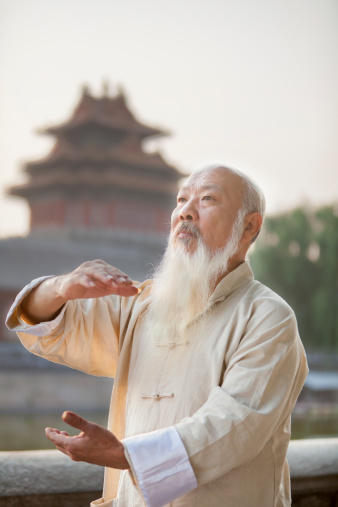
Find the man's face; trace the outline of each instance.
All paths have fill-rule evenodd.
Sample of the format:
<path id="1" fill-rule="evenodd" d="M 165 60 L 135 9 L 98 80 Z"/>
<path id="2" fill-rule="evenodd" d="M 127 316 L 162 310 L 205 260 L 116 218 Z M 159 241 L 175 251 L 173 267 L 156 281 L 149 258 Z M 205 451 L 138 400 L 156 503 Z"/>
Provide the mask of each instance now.
<path id="1" fill-rule="evenodd" d="M 177 206 L 172 214 L 171 223 L 173 246 L 183 243 L 189 252 L 194 252 L 197 246 L 198 240 L 195 231 L 199 233 L 207 247 L 214 252 L 224 247 L 231 234 L 233 225 L 242 203 L 242 181 L 238 176 L 228 170 L 215 168 L 204 170 L 192 175 L 181 188 L 177 197 Z"/>

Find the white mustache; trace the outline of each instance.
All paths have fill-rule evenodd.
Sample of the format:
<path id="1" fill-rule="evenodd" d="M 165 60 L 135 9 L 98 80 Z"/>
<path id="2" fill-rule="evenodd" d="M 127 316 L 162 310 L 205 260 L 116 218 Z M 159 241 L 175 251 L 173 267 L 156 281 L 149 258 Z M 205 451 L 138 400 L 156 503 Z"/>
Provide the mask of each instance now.
<path id="1" fill-rule="evenodd" d="M 185 231 L 190 233 L 197 238 L 200 238 L 201 235 L 197 227 L 193 224 L 189 222 L 180 222 L 176 227 L 174 233 L 176 236 L 182 232 Z"/>

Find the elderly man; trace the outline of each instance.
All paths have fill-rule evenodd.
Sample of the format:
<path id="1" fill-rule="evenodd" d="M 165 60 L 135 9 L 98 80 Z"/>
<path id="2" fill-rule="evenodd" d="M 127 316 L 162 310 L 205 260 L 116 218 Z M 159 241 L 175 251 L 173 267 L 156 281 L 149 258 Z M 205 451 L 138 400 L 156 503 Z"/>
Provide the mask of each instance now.
<path id="1" fill-rule="evenodd" d="M 62 420 L 82 431 L 74 438 L 56 429 L 46 428 L 47 435 L 57 448 L 75 460 L 106 466 L 103 497 L 91 504 L 107 507 L 143 506 L 158 507 L 169 504 L 173 507 L 273 507 L 290 506 L 289 474 L 286 455 L 290 434 L 290 415 L 307 374 L 305 354 L 298 335 L 295 317 L 289 306 L 271 290 L 254 280 L 246 255 L 261 228 L 266 203 L 258 186 L 240 172 L 217 165 L 194 173 L 180 189 L 172 219 L 169 246 L 152 282 L 134 283 L 123 273 L 102 261 L 87 262 L 70 274 L 33 281 L 18 297 L 8 317 L 8 326 L 16 330 L 27 349 L 48 359 L 94 375 L 115 377 L 108 430 L 87 421 L 71 412 L 64 412 Z"/>

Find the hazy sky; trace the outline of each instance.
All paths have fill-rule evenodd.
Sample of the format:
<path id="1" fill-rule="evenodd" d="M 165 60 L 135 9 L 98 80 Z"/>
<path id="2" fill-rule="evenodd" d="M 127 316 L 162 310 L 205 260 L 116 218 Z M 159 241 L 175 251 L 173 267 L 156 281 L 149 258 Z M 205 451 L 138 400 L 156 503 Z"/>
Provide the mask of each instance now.
<path id="1" fill-rule="evenodd" d="M 45 156 L 52 145 L 50 138 L 36 135 L 36 129 L 65 120 L 79 100 L 82 85 L 87 83 L 94 94 L 101 94 L 103 80 L 109 80 L 112 91 L 120 84 L 126 92 L 130 106 L 141 121 L 166 128 L 172 132 L 172 137 L 152 142 L 151 147 L 161 150 L 168 161 L 186 173 L 209 163 L 220 162 L 242 169 L 258 181 L 266 192 L 269 214 L 306 202 L 315 205 L 338 201 L 338 93 L 338 0 L 114 0 L 0 0 L 0 188 L 24 181 L 19 169 L 25 161 Z M 18 199 L 7 198 L 2 193 L 0 205 L 0 236 L 27 232 L 28 210 Z"/>

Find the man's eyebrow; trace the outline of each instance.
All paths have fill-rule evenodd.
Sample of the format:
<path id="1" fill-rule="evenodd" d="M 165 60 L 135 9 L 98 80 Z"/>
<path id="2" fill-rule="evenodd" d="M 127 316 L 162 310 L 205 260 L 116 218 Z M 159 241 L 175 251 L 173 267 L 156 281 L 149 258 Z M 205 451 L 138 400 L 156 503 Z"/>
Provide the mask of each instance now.
<path id="1" fill-rule="evenodd" d="M 214 191 L 219 192 L 224 195 L 228 197 L 229 197 L 229 195 L 226 189 L 216 184 L 211 184 L 200 185 L 202 186 L 200 187 L 202 191 Z"/>

